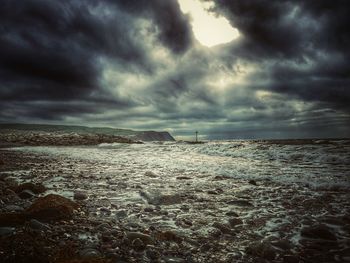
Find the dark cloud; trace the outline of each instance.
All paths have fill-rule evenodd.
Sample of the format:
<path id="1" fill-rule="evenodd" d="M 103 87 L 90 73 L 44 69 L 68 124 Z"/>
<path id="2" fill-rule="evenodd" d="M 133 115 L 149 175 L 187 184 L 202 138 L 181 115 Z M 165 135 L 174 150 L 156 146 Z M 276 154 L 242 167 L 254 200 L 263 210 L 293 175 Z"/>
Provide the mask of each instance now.
<path id="1" fill-rule="evenodd" d="M 74 0 L 52 1 L 36 0 L 18 1 L 3 0 L 0 9 L 0 122 L 23 121 L 94 124 L 143 129 L 168 129 L 179 135 L 186 135 L 193 129 L 198 129 L 213 139 L 216 132 L 219 138 L 240 137 L 285 137 L 336 136 L 340 136 L 350 129 L 349 85 L 350 69 L 350 37 L 348 32 L 350 5 L 348 1 L 256 0 L 244 1 L 216 0 L 211 12 L 225 16 L 240 33 L 240 37 L 230 43 L 209 49 L 200 45 L 193 37 L 189 16 L 182 13 L 176 0 Z M 324 122 L 333 124 L 335 133 L 325 127 Z"/>

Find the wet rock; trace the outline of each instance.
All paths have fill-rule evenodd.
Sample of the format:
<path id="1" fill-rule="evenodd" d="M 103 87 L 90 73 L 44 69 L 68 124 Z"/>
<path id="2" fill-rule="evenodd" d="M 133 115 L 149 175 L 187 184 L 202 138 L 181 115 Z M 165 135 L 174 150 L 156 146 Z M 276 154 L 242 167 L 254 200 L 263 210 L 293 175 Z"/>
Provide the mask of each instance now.
<path id="1" fill-rule="evenodd" d="M 211 225 L 215 228 L 219 229 L 223 234 L 232 234 L 232 231 L 228 225 L 217 222 L 216 222 Z"/>
<path id="2" fill-rule="evenodd" d="M 300 260 L 297 256 L 291 255 L 285 255 L 283 258 L 283 263 L 299 263 L 300 261 Z"/>
<path id="3" fill-rule="evenodd" d="M 255 180 L 249 180 L 248 183 L 253 185 L 257 186 L 257 184 Z"/>
<path id="4" fill-rule="evenodd" d="M 227 205 L 232 205 L 246 207 L 251 207 L 254 205 L 248 201 L 244 200 L 231 200 L 225 203 L 229 204 Z"/>
<path id="5" fill-rule="evenodd" d="M 175 178 L 178 180 L 188 180 L 193 179 L 191 177 L 183 176 L 179 176 Z"/>
<path id="6" fill-rule="evenodd" d="M 29 199 L 34 197 L 35 195 L 32 191 L 28 190 L 25 190 L 21 192 L 17 195 L 22 199 Z"/>
<path id="7" fill-rule="evenodd" d="M 136 251 L 140 251 L 144 250 L 146 246 L 145 245 L 143 241 L 139 238 L 137 238 L 133 240 L 131 246 L 132 244 L 132 246 Z"/>
<path id="8" fill-rule="evenodd" d="M 154 211 L 153 207 L 145 207 L 143 211 L 147 213 L 150 213 Z"/>
<path id="9" fill-rule="evenodd" d="M 333 240 L 337 240 L 337 238 L 334 233 L 332 233 L 330 229 L 327 226 L 323 225 L 318 225 L 314 226 L 301 228 L 301 236 L 303 237 L 316 239 Z"/>
<path id="10" fill-rule="evenodd" d="M 177 204 L 182 202 L 182 199 L 180 195 L 178 194 L 159 194 L 161 193 L 150 194 L 144 191 L 140 191 L 140 195 L 147 200 L 149 204 L 154 205 L 170 205 Z"/>
<path id="11" fill-rule="evenodd" d="M 181 242 L 183 239 L 176 233 L 172 231 L 168 230 L 169 231 L 164 231 L 157 234 L 157 239 L 163 241 L 168 241 Z"/>
<path id="12" fill-rule="evenodd" d="M 0 227 L 0 237 L 7 236 L 14 234 L 16 229 L 12 227 Z"/>
<path id="13" fill-rule="evenodd" d="M 74 195 L 74 199 L 77 200 L 84 200 L 88 198 L 88 197 L 85 193 L 81 192 L 75 192 Z"/>
<path id="14" fill-rule="evenodd" d="M 135 239 L 140 239 L 146 245 L 151 244 L 153 243 L 153 239 L 149 235 L 136 232 L 129 232 L 126 234 L 126 238 L 132 243 Z"/>
<path id="15" fill-rule="evenodd" d="M 128 215 L 127 211 L 123 210 L 118 211 L 116 212 L 116 216 L 118 219 L 122 219 L 127 217 Z"/>
<path id="16" fill-rule="evenodd" d="M 41 222 L 35 219 L 31 219 L 29 222 L 29 227 L 35 230 L 46 231 L 46 230 L 50 230 L 50 227 L 48 225 L 44 224 Z"/>
<path id="17" fill-rule="evenodd" d="M 17 193 L 19 193 L 25 190 L 29 190 L 35 194 L 40 194 L 46 191 L 46 187 L 43 185 L 39 183 L 36 184 L 32 183 L 28 182 L 30 183 L 25 183 L 21 184 L 14 188 L 14 191 Z"/>
<path id="18" fill-rule="evenodd" d="M 10 212 L 20 212 L 24 211 L 24 208 L 20 206 L 16 205 L 8 205 L 4 207 L 4 210 Z"/>
<path id="19" fill-rule="evenodd" d="M 160 257 L 160 253 L 154 249 L 149 248 L 149 249 L 146 250 L 146 253 L 147 257 L 151 259 L 152 260 L 156 260 Z"/>
<path id="20" fill-rule="evenodd" d="M 32 218 L 40 220 L 46 222 L 54 220 L 68 219 L 72 217 L 74 210 L 78 208 L 78 205 L 74 202 L 64 197 L 58 195 L 52 194 L 46 195 L 48 196 L 38 198 L 25 212 Z"/>
<path id="21" fill-rule="evenodd" d="M 100 258 L 102 256 L 100 252 L 97 250 L 93 248 L 86 248 L 82 250 L 79 253 L 80 257 L 83 259 L 93 259 Z"/>
<path id="22" fill-rule="evenodd" d="M 26 216 L 24 213 L 0 213 L 0 226 L 15 226 L 24 224 L 25 221 L 27 217 Z"/>
<path id="23" fill-rule="evenodd" d="M 243 221 L 241 219 L 237 218 L 230 218 L 228 221 L 230 226 L 233 227 L 235 227 L 237 225 L 243 224 Z"/>
<path id="24" fill-rule="evenodd" d="M 186 261 L 184 259 L 175 257 L 165 257 L 164 260 L 166 263 L 185 263 Z"/>
<path id="25" fill-rule="evenodd" d="M 225 213 L 227 216 L 238 217 L 240 216 L 234 211 L 229 211 Z"/>
<path id="26" fill-rule="evenodd" d="M 276 256 L 276 250 L 272 247 L 270 243 L 266 241 L 256 241 L 258 242 L 254 242 L 247 247 L 246 248 L 246 252 L 251 255 L 256 256 L 269 260 L 274 260 Z"/>
<path id="27" fill-rule="evenodd" d="M 293 248 L 292 243 L 288 240 L 275 240 L 277 241 L 272 241 L 271 244 L 276 247 L 282 250 L 289 250 Z"/>
<path id="28" fill-rule="evenodd" d="M 151 171 L 146 171 L 144 175 L 148 177 L 155 178 L 159 177 L 158 176 L 158 175 Z"/>

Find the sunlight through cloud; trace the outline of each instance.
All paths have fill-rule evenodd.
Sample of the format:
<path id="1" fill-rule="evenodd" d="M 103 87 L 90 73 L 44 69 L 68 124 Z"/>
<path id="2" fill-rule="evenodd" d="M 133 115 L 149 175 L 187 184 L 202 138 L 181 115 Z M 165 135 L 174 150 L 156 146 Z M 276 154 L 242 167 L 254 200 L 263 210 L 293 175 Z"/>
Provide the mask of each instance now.
<path id="1" fill-rule="evenodd" d="M 203 45 L 208 47 L 212 47 L 216 45 L 230 42 L 238 37 L 239 33 L 237 29 L 232 27 L 229 22 L 225 17 L 220 16 L 216 16 L 207 10 L 214 4 L 212 3 L 202 3 L 197 0 L 178 0 L 181 10 L 185 14 L 189 14 L 191 17 L 191 24 L 194 35 L 199 42 Z"/>

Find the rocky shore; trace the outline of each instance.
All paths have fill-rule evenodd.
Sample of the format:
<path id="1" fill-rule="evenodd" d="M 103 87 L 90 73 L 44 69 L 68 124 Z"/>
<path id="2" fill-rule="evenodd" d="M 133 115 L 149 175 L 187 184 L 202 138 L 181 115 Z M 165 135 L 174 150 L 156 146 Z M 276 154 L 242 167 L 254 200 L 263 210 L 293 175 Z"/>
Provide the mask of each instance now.
<path id="1" fill-rule="evenodd" d="M 102 162 L 47 156 L 33 153 L 2 149 L 0 155 L 0 262 L 102 262 L 238 262 L 350 262 L 350 235 L 349 192 L 341 189 L 311 189 L 308 185 L 275 183 L 268 180 L 237 180 L 227 177 L 198 174 L 186 175 L 180 173 L 161 176 L 151 171 L 145 170 L 144 174 L 124 173 L 122 167 L 108 167 Z"/>
<path id="2" fill-rule="evenodd" d="M 64 132 L 30 131 L 20 130 L 1 130 L 0 135 L 0 146 L 50 146 L 67 146 L 90 145 L 97 145 L 103 143 L 142 143 L 125 137 L 119 136 L 103 134 L 85 133 L 86 134 L 71 132 L 70 133 Z"/>

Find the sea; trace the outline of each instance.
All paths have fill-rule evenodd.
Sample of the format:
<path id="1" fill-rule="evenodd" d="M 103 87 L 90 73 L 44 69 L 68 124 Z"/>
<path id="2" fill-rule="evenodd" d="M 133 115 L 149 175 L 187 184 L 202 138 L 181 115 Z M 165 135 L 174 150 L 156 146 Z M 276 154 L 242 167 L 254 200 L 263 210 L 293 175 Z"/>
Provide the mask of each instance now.
<path id="1" fill-rule="evenodd" d="M 119 143 L 101 144 L 97 146 L 65 147 L 22 147 L 16 149 L 24 151 L 36 152 L 54 156 L 63 156 L 83 160 L 93 160 L 112 167 L 118 167 L 121 171 L 126 173 L 130 172 L 143 174 L 147 169 L 161 176 L 165 174 L 184 175 L 199 174 L 204 175 L 225 176 L 237 179 L 258 180 L 268 180 L 282 182 L 304 183 L 316 188 L 350 188 L 350 140 L 264 140 L 258 141 L 254 140 L 231 140 L 229 141 L 208 141 L 197 144 L 190 144 L 186 142 L 146 142 L 142 144 L 123 144 Z"/>

